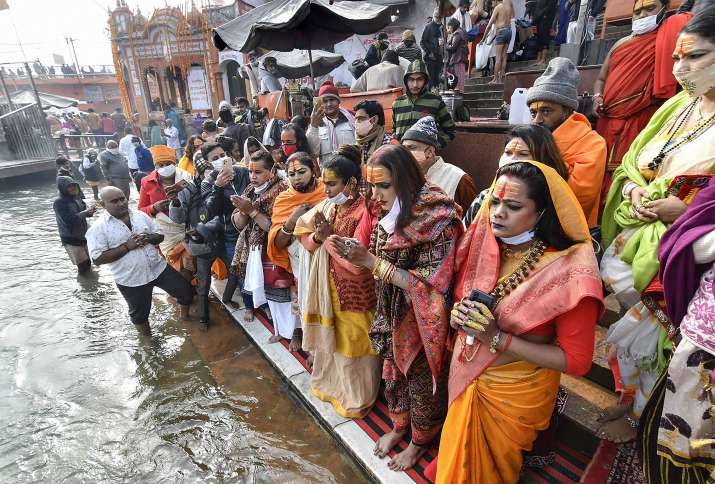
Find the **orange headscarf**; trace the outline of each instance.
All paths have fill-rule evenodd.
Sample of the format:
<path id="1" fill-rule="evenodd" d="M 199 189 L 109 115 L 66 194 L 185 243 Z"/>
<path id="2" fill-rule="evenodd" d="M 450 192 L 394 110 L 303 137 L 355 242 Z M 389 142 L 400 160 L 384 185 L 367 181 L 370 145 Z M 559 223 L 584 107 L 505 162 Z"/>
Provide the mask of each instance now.
<path id="1" fill-rule="evenodd" d="M 324 185 L 321 179 L 318 179 L 316 187 L 312 192 L 304 193 L 298 191 L 292 188 L 280 193 L 276 198 L 273 207 L 273 211 L 271 219 L 272 223 L 268 236 L 267 254 L 273 263 L 286 269 L 292 271 L 288 252 L 287 248 L 279 249 L 275 246 L 275 240 L 279 231 L 287 220 L 298 206 L 305 204 L 315 206 L 326 198 Z"/>
<path id="2" fill-rule="evenodd" d="M 154 145 L 148 150 L 151 152 L 154 164 L 161 163 L 176 163 L 176 150 L 165 145 Z"/>

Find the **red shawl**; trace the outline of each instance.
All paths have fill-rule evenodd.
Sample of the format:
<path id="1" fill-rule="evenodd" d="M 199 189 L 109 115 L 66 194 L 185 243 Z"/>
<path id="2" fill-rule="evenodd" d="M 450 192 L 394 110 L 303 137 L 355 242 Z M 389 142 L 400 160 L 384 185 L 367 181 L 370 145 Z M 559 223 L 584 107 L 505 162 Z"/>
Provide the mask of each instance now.
<path id="1" fill-rule="evenodd" d="M 433 378 L 433 390 L 435 390 L 437 378 L 443 368 L 449 333 L 449 318 L 445 299 L 451 288 L 451 281 L 456 270 L 455 261 L 457 242 L 463 231 L 458 206 L 439 188 L 426 182 L 412 208 L 412 221 L 405 229 L 395 231 L 380 248 L 377 255 L 388 259 L 401 268 L 409 271 L 408 291 L 377 281 L 376 288 L 378 299 L 378 313 L 371 329 L 373 344 L 385 357 L 388 364 L 391 355 L 399 372 L 405 375 L 420 351 L 424 350 Z M 383 231 L 379 226 L 373 234 L 371 252 L 375 253 L 376 234 Z M 383 338 L 387 333 L 391 333 L 391 348 L 384 347 L 390 340 Z"/>
<path id="2" fill-rule="evenodd" d="M 591 297 L 598 300 L 602 311 L 603 303 L 602 285 L 597 262 L 590 243 L 578 243 L 563 251 L 545 253 L 530 276 L 510 294 L 501 300 L 494 311 L 499 327 L 506 332 L 516 335 L 524 334 L 552 321 L 558 316 L 575 308 L 583 298 Z M 469 295 L 474 288 L 488 293 L 496 286 L 500 272 L 500 257 L 498 244 L 493 234 L 487 217 L 482 217 L 471 225 L 459 245 L 455 263 L 460 270 L 455 287 L 455 301 Z M 450 404 L 487 368 L 499 357 L 500 353 L 491 354 L 487 345 L 481 345 L 470 362 L 460 356 L 463 352 L 462 339 L 457 337 L 452 357 L 449 380 L 449 398 Z"/>

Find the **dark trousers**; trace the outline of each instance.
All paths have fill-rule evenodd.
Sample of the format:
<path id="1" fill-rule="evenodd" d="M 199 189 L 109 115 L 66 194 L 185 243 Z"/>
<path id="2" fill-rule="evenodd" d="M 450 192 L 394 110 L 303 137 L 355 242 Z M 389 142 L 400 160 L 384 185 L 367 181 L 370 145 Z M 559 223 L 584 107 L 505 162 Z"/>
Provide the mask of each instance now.
<path id="1" fill-rule="evenodd" d="M 222 297 L 222 302 L 227 303 L 231 301 L 237 289 L 242 289 L 243 285 L 243 281 L 239 280 L 239 277 L 230 270 L 232 261 L 235 254 L 236 239 L 228 236 L 225 241 L 225 251 L 222 255 L 222 259 L 229 271 L 227 282 L 224 293 Z M 246 309 L 253 309 L 253 301 L 252 296 L 241 291 L 243 302 Z"/>
<path id="2" fill-rule="evenodd" d="M 132 287 L 116 284 L 119 290 L 128 304 L 130 318 L 133 324 L 143 324 L 148 322 L 152 304 L 153 287 L 158 287 L 162 289 L 170 295 L 176 298 L 180 305 L 190 305 L 192 301 L 193 297 L 191 284 L 176 271 L 172 267 L 167 265 L 163 272 L 154 280 L 141 286 Z"/>
<path id="3" fill-rule="evenodd" d="M 429 87 L 431 88 L 435 87 L 439 88 L 440 81 L 441 77 L 442 66 L 443 64 L 441 60 L 437 61 L 429 59 L 426 59 L 426 65 L 429 77 Z"/>
<path id="4" fill-rule="evenodd" d="M 200 256 L 196 257 L 196 276 L 198 283 L 196 289 L 198 298 L 197 311 L 200 322 L 209 322 L 209 294 L 211 282 L 211 267 L 215 258 L 215 253 L 208 256 Z"/>

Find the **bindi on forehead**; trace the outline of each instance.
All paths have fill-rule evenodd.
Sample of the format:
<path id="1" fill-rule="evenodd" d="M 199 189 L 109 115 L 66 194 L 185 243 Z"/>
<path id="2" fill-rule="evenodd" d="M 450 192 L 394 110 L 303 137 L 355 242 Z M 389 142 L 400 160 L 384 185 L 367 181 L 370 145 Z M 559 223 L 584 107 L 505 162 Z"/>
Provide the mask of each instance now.
<path id="1" fill-rule="evenodd" d="M 695 46 L 696 40 L 695 36 L 690 34 L 683 34 L 678 37 L 675 49 L 675 54 L 681 58 L 686 55 L 693 51 Z"/>
<path id="2" fill-rule="evenodd" d="M 368 165 L 367 168 L 367 176 L 366 176 L 368 183 L 375 184 L 382 183 L 387 181 L 386 171 L 384 167 L 380 166 L 372 166 Z"/>
<path id="3" fill-rule="evenodd" d="M 494 192 L 498 198 L 502 200 L 506 198 L 513 199 L 519 199 L 522 194 L 522 188 L 521 184 L 513 180 L 509 177 L 505 177 L 505 178 L 498 180 L 494 188 Z"/>

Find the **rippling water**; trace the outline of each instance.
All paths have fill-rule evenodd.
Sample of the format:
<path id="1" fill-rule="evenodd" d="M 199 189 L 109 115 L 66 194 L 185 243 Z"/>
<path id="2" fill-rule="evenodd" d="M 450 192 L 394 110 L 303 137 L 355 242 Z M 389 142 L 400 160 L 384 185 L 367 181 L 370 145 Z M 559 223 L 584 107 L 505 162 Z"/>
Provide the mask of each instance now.
<path id="1" fill-rule="evenodd" d="M 234 332 L 231 341 L 214 341 L 175 319 L 175 307 L 167 302 L 165 294 L 155 294 L 152 321 L 154 336 L 149 340 L 140 337 L 128 321 L 126 307 L 107 270 L 95 270 L 90 277 L 78 278 L 59 241 L 51 206 L 56 194 L 54 178 L 23 186 L 0 188 L 0 447 L 0 482 L 93 482 L 357 482 L 365 479 L 322 429 L 286 390 L 278 376 L 241 332 Z M 216 357 L 219 344 L 229 344 L 236 357 Z M 228 325 L 221 313 L 216 318 Z"/>

